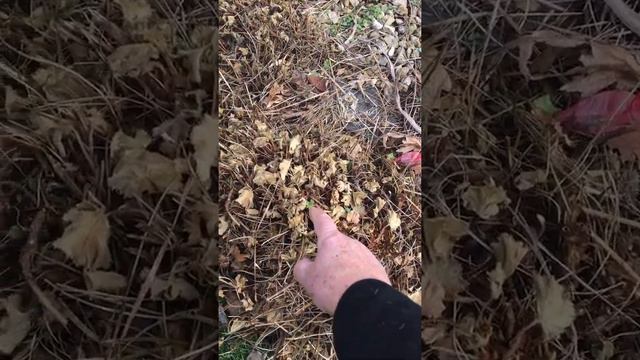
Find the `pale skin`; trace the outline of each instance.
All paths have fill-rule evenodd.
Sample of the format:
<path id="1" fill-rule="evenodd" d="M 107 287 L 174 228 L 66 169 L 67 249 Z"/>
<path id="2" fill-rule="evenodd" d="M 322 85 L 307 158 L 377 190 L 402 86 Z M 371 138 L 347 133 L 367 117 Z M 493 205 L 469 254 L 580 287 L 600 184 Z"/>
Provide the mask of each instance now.
<path id="1" fill-rule="evenodd" d="M 388 276 L 380 261 L 362 243 L 339 232 L 331 217 L 318 207 L 310 209 L 309 215 L 314 227 L 317 238 L 317 256 L 313 261 L 305 257 L 296 263 L 294 269 L 294 277 L 299 282 L 316 305 L 323 311 L 333 315 L 340 299 L 349 287 L 358 281 L 366 279 L 376 279 L 390 284 Z"/>

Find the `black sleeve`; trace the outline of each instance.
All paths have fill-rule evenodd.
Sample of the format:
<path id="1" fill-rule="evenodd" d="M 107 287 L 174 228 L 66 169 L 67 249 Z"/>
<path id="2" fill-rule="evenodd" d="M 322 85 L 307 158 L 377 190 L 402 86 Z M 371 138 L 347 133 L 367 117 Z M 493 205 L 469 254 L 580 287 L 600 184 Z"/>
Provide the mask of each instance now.
<path id="1" fill-rule="evenodd" d="M 378 359 L 397 360 L 419 360 L 421 351 L 420 328 L 421 308 L 407 297 L 382 281 L 371 279 L 359 281 L 349 287 L 338 303 L 334 316 L 333 331 L 335 349 L 340 360 L 353 360 L 357 359 L 368 360 Z"/>

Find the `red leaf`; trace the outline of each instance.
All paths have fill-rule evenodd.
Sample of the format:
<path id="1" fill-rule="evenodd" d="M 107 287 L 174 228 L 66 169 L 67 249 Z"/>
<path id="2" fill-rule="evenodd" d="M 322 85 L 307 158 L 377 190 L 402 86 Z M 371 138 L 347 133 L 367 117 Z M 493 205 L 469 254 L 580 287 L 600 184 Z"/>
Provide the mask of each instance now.
<path id="1" fill-rule="evenodd" d="M 627 128 L 640 125 L 640 96 L 626 91 L 616 90 L 602 92 L 586 98 L 569 108 L 559 113 L 556 119 L 565 129 L 574 132 L 592 136 L 597 134 L 601 131 L 603 136 L 612 135 Z"/>
<path id="2" fill-rule="evenodd" d="M 417 167 L 418 169 L 421 165 L 421 152 L 417 151 L 409 151 L 399 156 L 396 160 L 399 163 L 406 166 L 414 168 Z"/>
<path id="3" fill-rule="evenodd" d="M 327 81 L 321 77 L 320 76 L 309 74 L 311 75 L 307 75 L 307 79 L 311 85 L 313 85 L 319 92 L 323 92 L 326 91 L 327 87 Z"/>

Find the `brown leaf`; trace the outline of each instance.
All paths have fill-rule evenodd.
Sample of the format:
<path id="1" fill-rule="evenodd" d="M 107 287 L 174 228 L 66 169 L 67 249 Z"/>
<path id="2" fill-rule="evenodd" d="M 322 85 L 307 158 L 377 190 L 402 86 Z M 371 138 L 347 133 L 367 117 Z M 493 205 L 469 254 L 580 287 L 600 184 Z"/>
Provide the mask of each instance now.
<path id="1" fill-rule="evenodd" d="M 10 355 L 28 334 L 31 327 L 31 323 L 30 314 L 27 312 L 22 312 L 20 309 L 20 295 L 12 295 L 8 297 L 0 300 L 0 309 L 3 313 L 3 315 L 0 319 L 0 354 Z"/>
<path id="2" fill-rule="evenodd" d="M 587 75 L 579 77 L 564 85 L 560 90 L 571 92 L 580 92 L 583 97 L 593 95 L 617 82 L 617 89 L 629 90 L 635 86 L 636 80 L 640 79 L 640 64 L 634 54 L 621 47 L 598 43 L 594 41 L 591 44 L 591 55 L 581 55 L 580 60 L 587 71 Z"/>
<path id="3" fill-rule="evenodd" d="M 153 13 L 151 8 L 147 0 L 115 0 L 115 3 L 119 5 L 123 13 L 123 16 L 126 24 L 130 25 L 134 25 L 145 24 L 151 17 Z"/>
<path id="4" fill-rule="evenodd" d="M 565 329 L 571 325 L 576 315 L 574 307 L 569 295 L 561 284 L 553 277 L 544 277 L 537 275 L 535 280 L 537 291 L 537 308 L 538 318 L 546 336 L 550 339 L 556 338 L 563 333 Z"/>
<path id="5" fill-rule="evenodd" d="M 503 188 L 493 185 L 486 185 L 484 186 L 470 186 L 462 196 L 463 204 L 466 208 L 472 210 L 479 216 L 484 219 L 489 219 L 499 213 L 501 206 L 510 204 L 510 200 Z"/>
<path id="6" fill-rule="evenodd" d="M 52 243 L 54 247 L 64 252 L 66 256 L 72 260 L 77 266 L 90 269 L 105 268 L 110 266 L 111 262 L 111 255 L 108 246 L 108 241 L 110 234 L 110 228 L 108 219 L 103 210 L 88 202 L 83 202 L 78 204 L 63 216 L 63 220 L 69 223 L 66 227 L 63 235 Z"/>
<path id="7" fill-rule="evenodd" d="M 274 83 L 271 87 L 264 101 L 267 109 L 272 107 L 275 104 L 281 101 L 282 101 L 283 97 L 282 95 L 285 89 L 284 86 L 278 83 Z"/>
<path id="8" fill-rule="evenodd" d="M 102 291 L 110 293 L 117 293 L 127 287 L 127 281 L 126 277 L 115 272 L 99 271 L 89 271 L 84 274 L 86 286 L 88 290 Z"/>
<path id="9" fill-rule="evenodd" d="M 161 66 L 156 60 L 159 58 L 159 52 L 156 47 L 149 43 L 139 43 L 137 44 L 129 44 L 118 47 L 107 59 L 114 76 L 124 76 L 137 77 L 145 74 Z"/>
<path id="10" fill-rule="evenodd" d="M 437 217 L 439 218 L 424 219 L 423 224 L 424 240 L 429 251 L 429 255 L 432 260 L 440 258 L 448 258 L 454 245 L 457 240 L 468 233 L 468 223 L 453 217 Z"/>
<path id="11" fill-rule="evenodd" d="M 452 82 L 446 69 L 443 65 L 434 62 L 438 59 L 438 54 L 436 50 L 432 48 L 427 49 L 423 57 L 426 61 L 426 69 L 433 69 L 430 73 L 429 77 L 423 85 L 422 94 L 422 106 L 428 110 L 435 109 L 439 109 L 441 105 L 441 95 L 443 91 L 451 91 L 452 87 Z"/>
<path id="12" fill-rule="evenodd" d="M 247 260 L 248 257 L 249 259 L 249 255 L 243 254 L 241 252 L 237 245 L 236 247 L 235 245 L 234 245 L 231 250 L 231 254 L 233 257 L 235 262 L 239 263 L 240 264 Z"/>
<path id="13" fill-rule="evenodd" d="M 635 157 L 640 158 L 640 129 L 636 129 L 636 130 L 628 132 L 618 136 L 612 138 L 607 141 L 607 144 L 611 147 L 618 150 L 620 153 L 620 157 L 624 160 L 632 161 Z"/>
<path id="14" fill-rule="evenodd" d="M 312 74 L 308 74 L 310 75 L 307 75 L 307 79 L 311 85 L 315 87 L 315 89 L 319 92 L 323 92 L 327 90 L 327 80 L 317 75 Z"/>
<path id="15" fill-rule="evenodd" d="M 522 243 L 513 239 L 512 235 L 504 233 L 499 236 L 499 243 L 495 244 L 492 244 L 496 255 L 496 267 L 487 274 L 491 282 L 492 299 L 497 299 L 502 293 L 502 287 L 504 283 L 515 271 L 517 267 L 528 252 L 528 248 Z"/>
<path id="16" fill-rule="evenodd" d="M 187 172 L 188 167 L 184 159 L 170 159 L 158 153 L 151 152 L 144 149 L 150 137 L 141 131 L 137 133 L 135 138 L 128 136 L 120 131 L 113 136 L 111 151 L 117 162 L 112 175 L 108 180 L 109 187 L 118 191 L 126 197 L 133 197 L 140 196 L 144 193 L 161 193 L 167 191 L 179 191 L 182 187 L 182 175 Z"/>
<path id="17" fill-rule="evenodd" d="M 528 62 L 532 55 L 534 46 L 537 43 L 542 43 L 549 46 L 557 48 L 573 48 L 585 44 L 585 40 L 575 37 L 571 37 L 549 30 L 541 30 L 522 37 L 511 43 L 509 46 L 517 46 L 519 49 L 519 67 L 521 72 L 527 79 L 531 79 L 532 75 L 528 66 Z"/>
<path id="18" fill-rule="evenodd" d="M 209 181 L 212 167 L 217 163 L 218 126 L 217 121 L 213 116 L 206 114 L 200 124 L 194 127 L 191 133 L 191 143 L 193 144 L 195 152 L 193 156 L 196 162 L 196 172 L 200 180 L 205 183 Z"/>

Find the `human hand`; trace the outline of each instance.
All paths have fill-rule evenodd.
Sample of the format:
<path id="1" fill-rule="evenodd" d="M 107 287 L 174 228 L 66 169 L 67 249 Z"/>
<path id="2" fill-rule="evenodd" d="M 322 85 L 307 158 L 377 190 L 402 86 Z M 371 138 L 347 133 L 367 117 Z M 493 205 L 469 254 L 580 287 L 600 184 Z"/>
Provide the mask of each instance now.
<path id="1" fill-rule="evenodd" d="M 335 312 L 338 302 L 342 296 L 350 286 L 358 281 L 366 279 L 376 279 L 391 284 L 384 268 L 377 258 L 360 242 L 345 235 L 338 231 L 336 226 L 330 216 L 316 206 L 310 209 L 309 215 L 313 223 L 317 239 L 317 255 L 314 261 L 306 257 L 299 260 L 294 267 L 294 277 L 311 297 L 314 303 L 322 310 L 330 314 Z"/>

